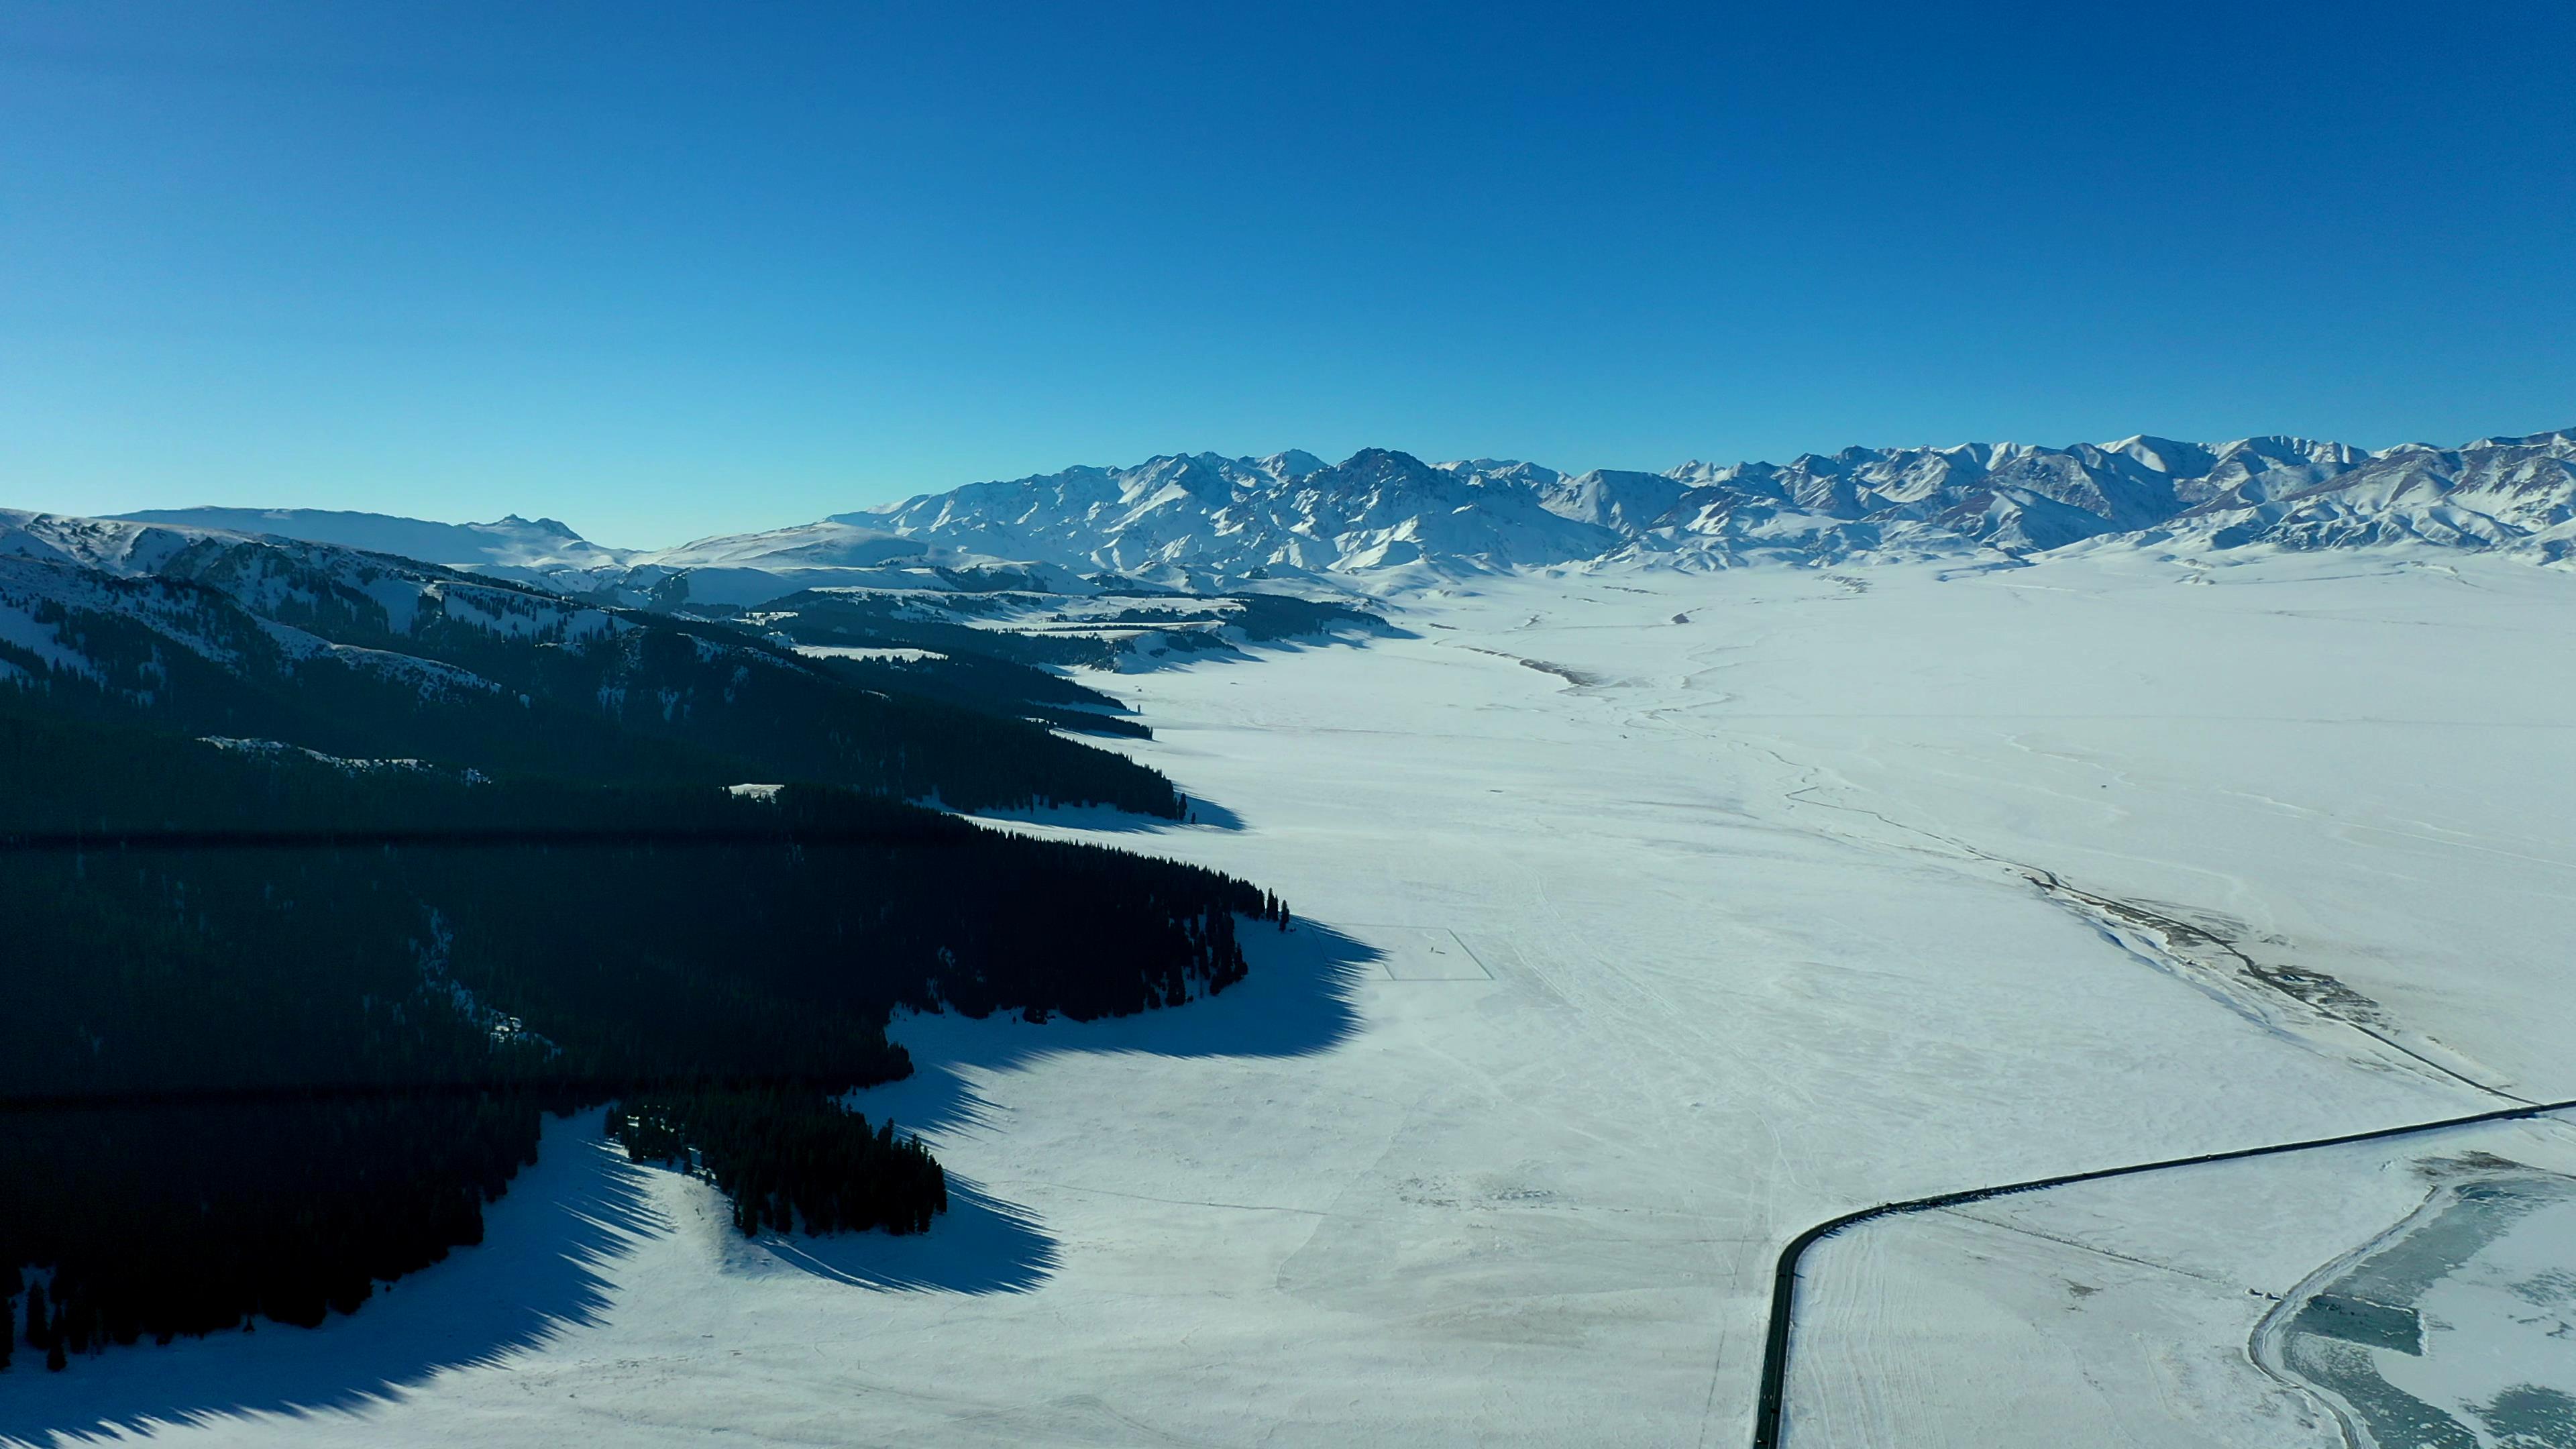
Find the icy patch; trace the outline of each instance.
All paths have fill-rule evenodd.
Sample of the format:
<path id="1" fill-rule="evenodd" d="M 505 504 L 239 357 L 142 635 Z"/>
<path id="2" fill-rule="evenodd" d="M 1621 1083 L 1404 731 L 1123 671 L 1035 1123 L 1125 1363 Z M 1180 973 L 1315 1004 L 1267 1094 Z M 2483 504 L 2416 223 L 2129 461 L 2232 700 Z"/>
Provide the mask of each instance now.
<path id="1" fill-rule="evenodd" d="M 2309 1383 L 2365 1429 L 2375 1444 L 2460 1449 L 2575 1444 L 2576 1360 L 2576 1181 L 2553 1174 L 2520 1172 L 2443 1185 L 2417 1214 L 2266 1325 L 2255 1350 L 2276 1368 Z"/>

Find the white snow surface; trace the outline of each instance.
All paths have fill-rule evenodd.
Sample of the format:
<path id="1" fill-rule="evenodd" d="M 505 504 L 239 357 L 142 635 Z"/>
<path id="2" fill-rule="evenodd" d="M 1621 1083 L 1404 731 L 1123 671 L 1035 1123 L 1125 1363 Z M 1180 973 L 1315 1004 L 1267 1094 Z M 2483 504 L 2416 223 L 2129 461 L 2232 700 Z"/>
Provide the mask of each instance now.
<path id="1" fill-rule="evenodd" d="M 896 1024 L 921 1070 L 858 1101 L 922 1132 L 951 1171 L 958 1204 L 925 1238 L 740 1239 L 708 1188 L 602 1152 L 590 1116 L 550 1128 L 542 1160 L 492 1212 L 490 1238 L 314 1333 L 275 1327 L 0 1378 L 0 1435 L 145 1432 L 171 1445 L 860 1444 L 1524 1445 L 1745 1443 L 1775 1253 L 1806 1225 L 1869 1204 L 1985 1184 L 2487 1110 L 2505 1099 L 2576 1097 L 2576 1005 L 2566 945 L 2576 921 L 2576 576 L 2412 546 L 2326 553 L 2248 551 L 2224 569 L 2132 549 L 1994 571 L 1919 565 L 1487 578 L 1403 596 L 1404 637 L 1122 679 L 1156 738 L 1127 746 L 1190 792 L 1200 825 L 1009 823 L 1204 862 L 1276 889 L 1301 915 L 1296 932 L 1250 929 L 1251 978 L 1191 1007 L 1091 1025 L 922 1017 Z M 2433 1143 L 2244 1167 L 2215 1188 L 2159 1177 L 1983 1206 L 1984 1223 L 1904 1218 L 1821 1246 L 1789 1443 L 2333 1443 L 2320 1400 L 2254 1370 L 2246 1346 L 2271 1299 L 2411 1212 Z M 2564 1128 L 2523 1127 L 2469 1144 L 2551 1172 L 2570 1167 Z M 2154 919 L 2196 923 L 2299 991 L 2264 986 Z M 1969 1426 L 1883 1438 L 1869 1424 Z"/>
<path id="2" fill-rule="evenodd" d="M 211 530 L 250 536 L 271 536 L 337 545 L 455 567 L 591 567 L 621 563 L 637 551 L 605 547 L 582 538 L 561 522 L 544 518 L 529 520 L 512 515 L 490 523 L 447 524 L 366 512 L 305 509 L 268 509 L 207 506 L 183 509 L 147 510 L 118 516 L 120 520 L 193 530 Z"/>

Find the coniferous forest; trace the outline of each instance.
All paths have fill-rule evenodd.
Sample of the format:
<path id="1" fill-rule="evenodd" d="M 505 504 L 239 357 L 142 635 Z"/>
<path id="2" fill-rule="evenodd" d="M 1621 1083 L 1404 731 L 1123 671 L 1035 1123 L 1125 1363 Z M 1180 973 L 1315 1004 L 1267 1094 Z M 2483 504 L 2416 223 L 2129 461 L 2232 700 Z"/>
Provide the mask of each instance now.
<path id="1" fill-rule="evenodd" d="M 534 1157 L 544 1113 L 596 1112 L 632 1156 L 698 1174 L 728 1196 L 741 1229 L 934 1231 L 948 1192 L 939 1164 L 897 1126 L 843 1109 L 842 1093 L 910 1072 L 884 1027 L 894 1007 L 1089 1019 L 1178 1004 L 1242 979 L 1238 918 L 1285 922 L 1285 907 L 1246 882 L 1138 854 L 1009 836 L 892 798 L 823 784 L 744 794 L 647 770 L 611 783 L 321 757 L 298 747 L 195 740 L 31 689 L 0 687 L 0 1014 L 9 1046 L 0 1053 L 0 1289 L 9 1292 L 16 1366 L 270 1319 L 306 1326 L 360 1307 L 378 1285 L 482 1239 L 484 1209 Z"/>
<path id="2" fill-rule="evenodd" d="M 1065 708 L 1102 697 L 1037 669 L 943 667 L 890 674 L 806 658 L 724 621 L 585 607 L 539 590 L 393 559 L 252 540 L 183 549 L 160 573 L 131 577 L 0 557 L 0 608 L 23 607 L 36 641 L 0 634 L 0 685 L 61 715 L 185 735 L 280 740 L 348 758 L 410 757 L 460 768 L 603 783 L 819 782 L 979 809 L 1089 803 L 1176 820 L 1185 812 L 1168 779 L 1130 759 L 1053 733 L 1048 724 L 1127 732 L 1110 717 Z M 374 591 L 433 591 L 393 612 Z"/>

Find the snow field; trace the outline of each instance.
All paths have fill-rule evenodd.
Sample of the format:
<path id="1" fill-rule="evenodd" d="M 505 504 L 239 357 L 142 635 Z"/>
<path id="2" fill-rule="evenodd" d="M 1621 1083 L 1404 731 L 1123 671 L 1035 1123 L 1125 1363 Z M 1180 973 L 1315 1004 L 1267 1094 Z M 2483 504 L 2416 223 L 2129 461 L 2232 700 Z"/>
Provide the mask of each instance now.
<path id="1" fill-rule="evenodd" d="M 2034 1176 L 2480 1111 L 2518 1095 L 2576 1097 L 2566 959 L 2576 788 L 2563 764 L 2576 687 L 2576 580 L 2543 571 L 2341 554 L 2198 571 L 2131 555 L 1951 577 L 1932 567 L 1500 579 L 1405 601 L 1407 637 L 1122 677 L 1157 739 L 1133 744 L 1222 824 L 1008 823 L 1206 862 L 1280 892 L 1302 919 L 1296 933 L 1251 930 L 1253 977 L 1188 1009 L 1092 1025 L 915 1018 L 896 1025 L 923 1071 L 859 1103 L 921 1130 L 967 1191 L 928 1238 L 743 1243 L 703 1187 L 587 1153 L 570 1123 L 495 1215 L 491 1240 L 324 1330 L 111 1355 L 41 1388 L 0 1381 L 0 1431 L 190 1417 L 158 1437 L 184 1444 L 687 1442 L 914 1444 L 1736 1444 L 1747 1434 L 1774 1253 L 1808 1223 L 1871 1203 Z M 2191 1442 L 2300 1443 L 2323 1407 L 2241 1361 L 2261 1301 L 2406 1215 L 2383 1167 L 2302 1173 L 2268 1219 L 2217 1193 L 2191 1218 L 2144 1180 L 2093 1188 L 2081 1227 L 2138 1265 L 1956 1215 L 1883 1224 L 1821 1244 L 1793 1419 L 1847 1442 L 1942 1442 L 1880 1429 L 1958 1421 L 1983 1445 L 2145 1442 L 2170 1418 L 2223 1427 Z M 484 1343 L 415 1306 L 447 1282 L 508 1298 L 512 1270 L 571 1261 L 545 1216 L 604 1181 L 627 1203 L 577 1256 L 595 1283 L 543 1332 Z M 2094 895 L 2203 923 L 2265 963 L 2341 982 L 2377 1035 L 2032 884 L 2034 867 Z M 369 1333 L 404 1339 L 407 1355 L 334 1358 Z M 265 1390 L 249 1363 L 321 1366 Z M 1452 943 L 1491 979 L 1445 979 Z M 2066 1213 L 2030 1197 L 1968 1214 Z"/>

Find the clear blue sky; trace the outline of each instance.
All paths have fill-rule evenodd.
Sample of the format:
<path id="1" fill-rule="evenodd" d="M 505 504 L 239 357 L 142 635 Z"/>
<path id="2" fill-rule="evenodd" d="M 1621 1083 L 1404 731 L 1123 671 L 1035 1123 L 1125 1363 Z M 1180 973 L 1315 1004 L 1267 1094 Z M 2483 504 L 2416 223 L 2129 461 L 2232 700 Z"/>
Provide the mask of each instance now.
<path id="1" fill-rule="evenodd" d="M 2576 5 L 2500 4 L 1912 5 L 1065 5 L 27 4 L 0 7 L 0 504 L 87 512 L 206 503 L 367 508 L 449 519 L 549 513 L 616 544 L 782 524 L 966 481 L 1181 450 L 1399 449 L 1646 468 L 1872 444 L 2295 432 L 2379 445 L 2576 424 Z"/>

